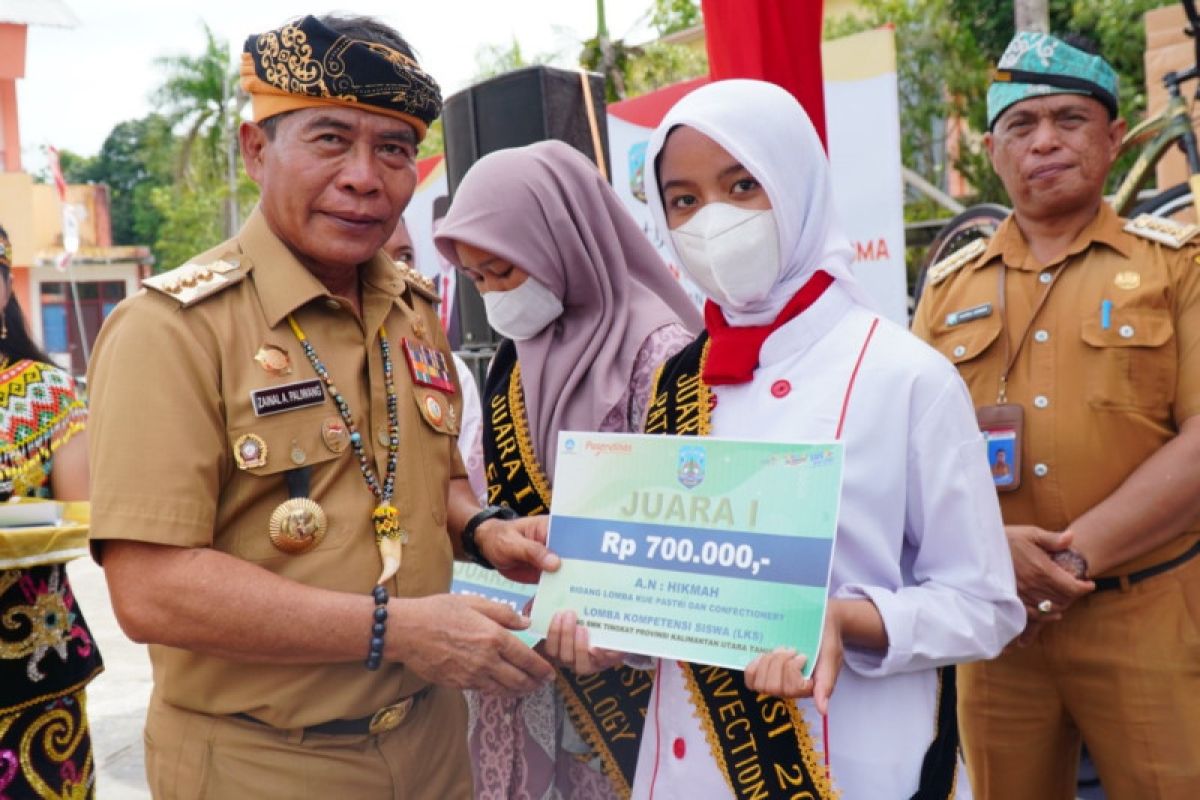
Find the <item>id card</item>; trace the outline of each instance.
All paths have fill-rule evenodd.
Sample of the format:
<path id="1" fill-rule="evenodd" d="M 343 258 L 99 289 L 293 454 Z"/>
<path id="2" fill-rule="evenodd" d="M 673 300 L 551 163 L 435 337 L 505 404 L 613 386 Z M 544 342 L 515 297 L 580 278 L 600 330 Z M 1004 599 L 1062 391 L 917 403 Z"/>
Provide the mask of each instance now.
<path id="1" fill-rule="evenodd" d="M 1009 403 L 976 408 L 977 419 L 987 445 L 987 457 L 994 483 L 998 492 L 1011 492 L 1019 488 L 1021 477 L 1021 444 L 1023 436 L 1023 408 L 1019 405 Z"/>

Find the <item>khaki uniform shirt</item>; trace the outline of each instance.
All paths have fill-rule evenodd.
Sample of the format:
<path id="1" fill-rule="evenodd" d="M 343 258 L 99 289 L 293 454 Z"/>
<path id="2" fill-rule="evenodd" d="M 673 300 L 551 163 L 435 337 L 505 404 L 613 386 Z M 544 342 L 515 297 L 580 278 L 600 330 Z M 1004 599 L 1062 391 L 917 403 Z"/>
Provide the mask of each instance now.
<path id="1" fill-rule="evenodd" d="M 996 403 L 1008 344 L 1018 354 L 1008 379 L 1007 398 L 1025 409 L 1020 488 L 999 495 L 1005 522 L 1059 531 L 1113 493 L 1145 460 L 1176 435 L 1182 422 L 1200 411 L 1200 249 L 1188 243 L 1177 250 L 1124 230 L 1124 222 L 1103 202 L 1099 214 L 1079 235 L 1059 262 L 1043 265 L 1035 260 L 1012 216 L 1003 223 L 982 254 L 924 292 L 912 328 L 957 366 L 978 407 Z M 1156 564 L 1182 553 L 1200 536 L 1200 526 L 1107 574 L 1122 575 Z M 952 324 L 951 314 L 976 308 L 973 319 Z M 1035 305 L 1049 284 L 1050 295 L 1030 325 Z M 1110 324 L 1102 325 L 1102 302 L 1111 301 Z"/>
<path id="2" fill-rule="evenodd" d="M 362 266 L 362 319 L 343 301 L 335 300 L 271 231 L 257 210 L 237 237 L 201 255 L 178 270 L 147 281 L 166 290 L 144 289 L 114 310 L 97 341 L 90 371 L 93 538 L 134 540 L 182 547 L 213 548 L 312 587 L 369 595 L 382 568 L 370 519 L 375 503 L 344 428 L 339 438 L 325 429 L 342 421 L 326 388 L 320 403 L 256 416 L 251 392 L 317 378 L 285 317 L 292 312 L 349 407 L 382 486 L 386 466 L 388 415 L 378 331 L 383 323 L 390 343 L 401 436 L 393 502 L 409 535 L 401 570 L 388 587 L 392 596 L 417 597 L 449 590 L 453 553 L 446 529 L 447 482 L 465 474 L 456 447 L 461 395 L 415 384 L 402 339 L 422 341 L 451 357 L 427 287 L 381 254 Z M 424 687 L 424 682 L 399 664 L 386 663 L 376 672 L 366 671 L 361 661 L 320 665 L 243 663 L 167 646 L 150 646 L 156 686 L 166 703 L 209 714 L 246 713 L 277 727 L 290 728 L 367 715 Z M 267 535 L 270 513 L 289 496 L 283 474 L 301 465 L 311 467 L 309 494 L 328 514 L 328 533 L 315 549 L 293 556 L 276 549 Z M 267 445 L 264 465 L 240 469 L 234 446 L 252 433 Z M 364 658 L 372 620 L 363 617 Z M 321 619 L 295 619 L 294 625 L 321 626 Z M 212 267 L 198 278 L 196 265 Z"/>

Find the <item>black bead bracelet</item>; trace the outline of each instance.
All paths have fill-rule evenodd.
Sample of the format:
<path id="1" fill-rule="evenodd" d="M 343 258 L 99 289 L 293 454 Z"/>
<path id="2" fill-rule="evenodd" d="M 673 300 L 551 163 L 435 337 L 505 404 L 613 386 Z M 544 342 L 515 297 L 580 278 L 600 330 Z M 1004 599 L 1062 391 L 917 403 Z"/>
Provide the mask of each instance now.
<path id="1" fill-rule="evenodd" d="M 386 629 L 388 594 L 385 586 L 379 585 L 374 588 L 373 593 L 375 604 L 373 615 L 372 633 L 369 644 L 369 653 L 365 662 L 366 669 L 372 671 L 378 670 L 382 662 Z"/>

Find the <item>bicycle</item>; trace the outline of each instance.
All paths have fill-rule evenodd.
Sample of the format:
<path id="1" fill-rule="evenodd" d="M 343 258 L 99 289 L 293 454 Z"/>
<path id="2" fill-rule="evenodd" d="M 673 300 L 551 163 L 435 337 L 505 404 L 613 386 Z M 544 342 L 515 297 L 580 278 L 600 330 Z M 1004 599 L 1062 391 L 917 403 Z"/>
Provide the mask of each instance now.
<path id="1" fill-rule="evenodd" d="M 1159 217 L 1169 217 L 1190 207 L 1200 222 L 1200 150 L 1192 123 L 1191 108 L 1182 95 L 1181 84 L 1200 77 L 1200 19 L 1195 0 L 1181 0 L 1188 22 L 1185 33 L 1193 39 L 1195 55 L 1193 65 L 1183 71 L 1166 73 L 1162 80 L 1168 94 L 1168 103 L 1162 111 L 1133 127 L 1123 139 L 1118 157 L 1140 149 L 1134 164 L 1108 201 L 1120 216 L 1136 217 L 1143 214 Z M 975 239 L 991 236 L 1011 210 L 1002 205 L 991 203 L 969 207 L 950 220 L 936 236 L 920 266 L 914 286 L 913 302 L 914 308 L 923 290 L 928 267 L 943 260 Z M 1172 145 L 1178 145 L 1185 153 L 1189 171 L 1188 180 L 1139 201 L 1139 193 L 1159 161 Z M 1192 100 L 1200 100 L 1199 82 Z"/>

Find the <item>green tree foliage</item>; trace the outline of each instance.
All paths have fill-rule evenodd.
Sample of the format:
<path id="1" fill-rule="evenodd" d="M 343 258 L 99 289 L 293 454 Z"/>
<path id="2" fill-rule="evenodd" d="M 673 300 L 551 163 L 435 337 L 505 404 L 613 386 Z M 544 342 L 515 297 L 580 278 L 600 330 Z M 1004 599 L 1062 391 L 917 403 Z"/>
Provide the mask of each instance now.
<path id="1" fill-rule="evenodd" d="M 177 178 L 186 184 L 212 177 L 209 171 L 218 171 L 223 179 L 227 163 L 228 147 L 237 110 L 244 102 L 238 91 L 238 75 L 232 68 L 227 42 L 215 36 L 207 24 L 202 24 L 205 45 L 199 55 L 177 54 L 157 58 L 155 64 L 165 72 L 165 79 L 152 96 L 160 111 L 177 130 L 182 129 L 183 134 L 178 156 Z M 198 161 L 199 176 L 193 166 L 193 161 Z M 197 160 L 197 147 L 202 151 Z"/>
<path id="2" fill-rule="evenodd" d="M 861 0 L 862 16 L 827 22 L 826 36 L 831 38 L 888 24 L 895 27 L 897 41 L 903 163 L 938 185 L 943 185 L 950 166 L 963 175 L 975 191 L 967 202 L 1009 201 L 984 152 L 980 133 L 986 129 L 986 93 L 992 69 L 1014 33 L 1013 0 Z M 1143 13 L 1151 8 L 1172 4 L 1164 0 L 1050 0 L 1051 30 L 1057 34 L 1078 33 L 1093 39 L 1121 77 L 1121 113 L 1134 121 L 1145 112 L 1143 55 L 1145 44 Z M 945 214 L 926 201 L 916 200 L 906 208 L 909 220 Z M 967 129 L 960 134 L 949 133 L 949 120 L 965 120 Z M 1123 171 L 1120 164 L 1111 177 L 1114 183 Z"/>
<path id="3" fill-rule="evenodd" d="M 632 97 L 651 92 L 677 82 L 708 74 L 708 60 L 706 49 L 656 41 L 641 47 L 639 53 L 627 63 L 625 78 L 627 96 Z"/>
<path id="4" fill-rule="evenodd" d="M 654 0 L 650 21 L 651 25 L 663 36 L 696 26 L 701 23 L 701 12 L 699 0 Z"/>
<path id="5" fill-rule="evenodd" d="M 162 214 L 151 201 L 151 193 L 157 187 L 171 185 L 174 176 L 173 164 L 176 157 L 177 143 L 169 122 L 160 115 L 152 114 L 140 119 L 120 122 L 109 133 L 96 156 L 82 157 L 68 151 L 60 151 L 60 164 L 68 183 L 103 183 L 109 187 L 113 240 L 117 245 L 150 244 L 156 241 Z"/>
<path id="6" fill-rule="evenodd" d="M 597 0 L 597 36 L 583 42 L 579 60 L 580 67 L 605 75 L 607 101 L 613 102 L 642 94 L 679 81 L 697 77 L 708 72 L 707 53 L 684 46 L 657 41 L 640 46 L 630 45 L 622 39 L 613 40 L 609 37 L 603 0 Z M 697 25 L 701 21 L 699 4 L 694 0 L 654 0 L 650 13 L 651 24 L 663 35 Z"/>
<path id="7" fill-rule="evenodd" d="M 164 80 L 152 96 L 165 119 L 169 120 L 176 137 L 175 182 L 152 190 L 147 200 L 161 218 L 152 243 L 160 266 L 171 269 L 193 254 L 209 248 L 235 232 L 234 220 L 243 220 L 256 198 L 255 187 L 246 179 L 236 145 L 236 132 L 246 97 L 240 93 L 227 42 L 215 36 L 207 25 L 202 25 L 203 39 L 199 54 L 176 54 L 158 58 L 155 63 L 164 73 Z"/>
<path id="8" fill-rule="evenodd" d="M 440 116 L 429 127 L 425 136 L 420 145 L 417 158 L 419 160 L 444 153 L 444 136 L 443 121 Z"/>

